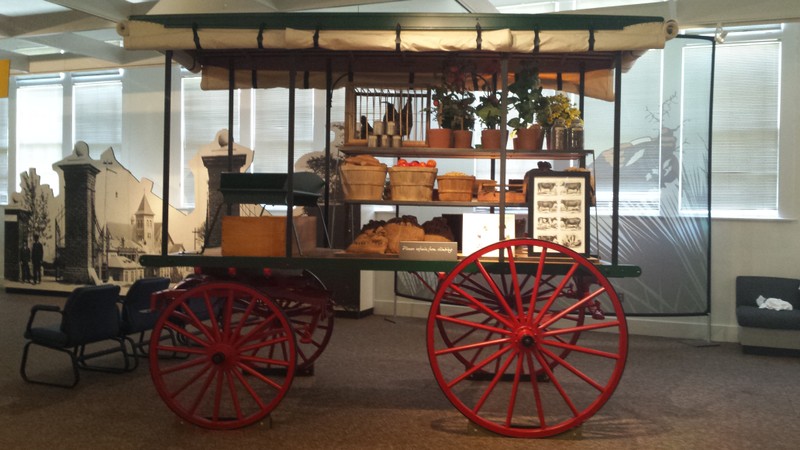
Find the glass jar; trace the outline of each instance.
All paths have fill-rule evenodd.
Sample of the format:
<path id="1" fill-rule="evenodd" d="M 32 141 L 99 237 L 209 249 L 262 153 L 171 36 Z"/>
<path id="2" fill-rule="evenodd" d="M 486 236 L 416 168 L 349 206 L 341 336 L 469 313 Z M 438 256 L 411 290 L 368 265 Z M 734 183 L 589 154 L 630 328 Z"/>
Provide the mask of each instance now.
<path id="1" fill-rule="evenodd" d="M 550 131 L 551 133 L 551 150 L 558 151 L 562 151 L 567 150 L 567 129 L 565 123 L 563 119 L 557 119 L 552 126 Z"/>
<path id="2" fill-rule="evenodd" d="M 575 150 L 584 150 L 584 134 L 583 121 L 579 119 L 574 121 L 568 131 L 568 150 L 572 151 Z"/>

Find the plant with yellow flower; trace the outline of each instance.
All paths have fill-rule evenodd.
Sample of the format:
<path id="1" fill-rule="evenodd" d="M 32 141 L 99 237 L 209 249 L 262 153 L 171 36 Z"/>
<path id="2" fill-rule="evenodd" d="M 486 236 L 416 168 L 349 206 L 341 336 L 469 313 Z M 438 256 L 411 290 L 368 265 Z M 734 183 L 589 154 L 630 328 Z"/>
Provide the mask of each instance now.
<path id="1" fill-rule="evenodd" d="M 559 93 L 554 95 L 544 97 L 543 105 L 536 115 L 536 120 L 542 127 L 547 128 L 553 125 L 557 119 L 562 119 L 566 127 L 570 127 L 574 121 L 581 119 L 581 110 L 574 106 L 564 94 Z"/>

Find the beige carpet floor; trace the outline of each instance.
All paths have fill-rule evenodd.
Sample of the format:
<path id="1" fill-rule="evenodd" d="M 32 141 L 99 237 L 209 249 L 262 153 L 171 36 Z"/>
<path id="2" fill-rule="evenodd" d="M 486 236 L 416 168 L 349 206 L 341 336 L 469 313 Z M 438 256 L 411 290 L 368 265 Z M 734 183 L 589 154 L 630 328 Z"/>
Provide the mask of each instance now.
<path id="1" fill-rule="evenodd" d="M 425 351 L 425 320 L 398 318 L 394 323 L 375 316 L 362 319 L 337 319 L 331 343 L 317 363 L 314 376 L 296 378 L 290 392 L 268 421 L 235 431 L 208 431 L 180 421 L 161 401 L 151 383 L 146 359 L 135 372 L 120 375 L 82 371 L 80 384 L 74 389 L 62 389 L 24 383 L 18 372 L 24 340 L 22 335 L 31 305 L 38 303 L 63 304 L 63 298 L 0 293 L 0 349 L 4 363 L 0 369 L 0 449 L 471 449 L 795 449 L 800 443 L 800 357 L 745 355 L 737 344 L 695 346 L 676 340 L 631 335 L 629 358 L 622 382 L 607 404 L 584 425 L 559 437 L 531 441 L 498 436 L 472 427 L 466 418 L 450 405 L 434 380 Z M 46 370 L 68 374 L 67 360 L 45 355 L 37 364 L 47 364 Z"/>

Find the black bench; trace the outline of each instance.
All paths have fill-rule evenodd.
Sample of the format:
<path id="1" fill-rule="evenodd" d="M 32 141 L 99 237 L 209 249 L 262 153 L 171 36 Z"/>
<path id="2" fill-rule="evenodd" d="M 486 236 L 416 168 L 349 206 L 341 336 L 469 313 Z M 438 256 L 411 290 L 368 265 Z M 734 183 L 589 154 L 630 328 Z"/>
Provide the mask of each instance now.
<path id="1" fill-rule="evenodd" d="M 289 175 L 284 173 L 256 173 L 222 172 L 220 176 L 220 184 L 219 191 L 223 197 L 223 203 L 218 206 L 209 224 L 215 224 L 223 205 L 238 204 L 289 205 Z M 330 242 L 324 214 L 319 204 L 320 198 L 324 192 L 325 182 L 322 178 L 311 172 L 297 172 L 293 173 L 291 194 L 292 206 L 317 207 L 327 241 Z M 211 233 L 207 229 L 204 250 L 208 243 L 207 240 Z"/>
<path id="2" fill-rule="evenodd" d="M 280 173 L 245 173 L 225 172 L 220 174 L 220 192 L 223 196 L 224 202 L 229 204 L 234 203 L 272 205 L 288 205 L 289 190 L 288 185 L 288 174 Z M 293 174 L 293 206 L 317 206 L 325 184 L 323 179 L 311 172 L 298 172 Z"/>
<path id="3" fill-rule="evenodd" d="M 761 348 L 784 349 L 800 351 L 800 279 L 759 276 L 737 276 L 736 281 L 736 315 L 739 328 L 739 340 L 745 352 L 752 351 Z M 755 300 L 760 296 L 784 300 L 792 305 L 793 310 L 782 310 L 760 309 Z"/>

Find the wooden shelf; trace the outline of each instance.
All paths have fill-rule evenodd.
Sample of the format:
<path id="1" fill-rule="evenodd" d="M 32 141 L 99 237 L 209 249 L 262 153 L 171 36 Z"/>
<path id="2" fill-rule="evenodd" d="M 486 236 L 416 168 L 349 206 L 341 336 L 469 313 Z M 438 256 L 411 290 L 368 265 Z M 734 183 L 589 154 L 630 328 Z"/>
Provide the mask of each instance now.
<path id="1" fill-rule="evenodd" d="M 500 150 L 461 149 L 445 148 L 415 147 L 411 146 L 406 147 L 377 148 L 373 147 L 353 146 L 344 145 L 339 150 L 346 155 L 358 155 L 367 154 L 376 157 L 432 158 L 465 159 L 500 159 L 502 155 Z M 505 153 L 506 159 L 549 160 L 582 160 L 588 155 L 594 155 L 594 150 L 569 151 L 543 151 L 507 150 Z"/>
<path id="2" fill-rule="evenodd" d="M 403 201 L 381 200 L 344 200 L 344 203 L 362 205 L 378 205 L 401 206 L 414 206 L 435 207 L 439 206 L 450 207 L 499 207 L 501 203 L 497 202 L 467 201 L 431 201 L 427 202 L 421 201 Z M 527 207 L 527 203 L 506 203 L 504 207 L 523 208 Z"/>

